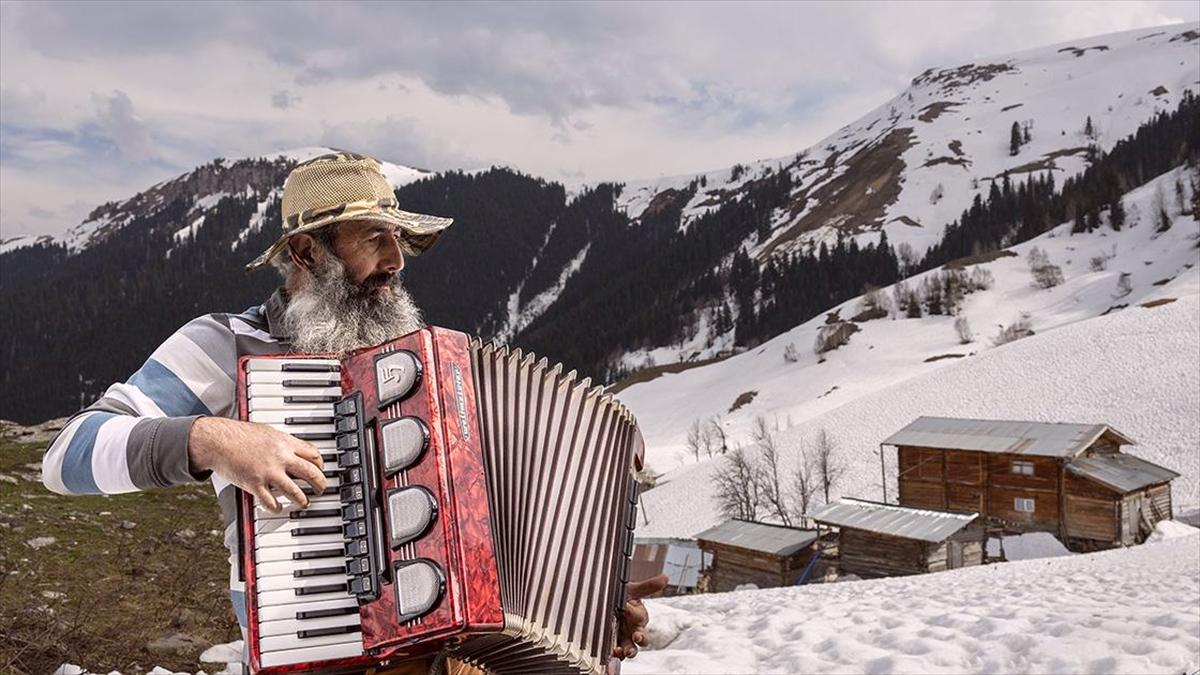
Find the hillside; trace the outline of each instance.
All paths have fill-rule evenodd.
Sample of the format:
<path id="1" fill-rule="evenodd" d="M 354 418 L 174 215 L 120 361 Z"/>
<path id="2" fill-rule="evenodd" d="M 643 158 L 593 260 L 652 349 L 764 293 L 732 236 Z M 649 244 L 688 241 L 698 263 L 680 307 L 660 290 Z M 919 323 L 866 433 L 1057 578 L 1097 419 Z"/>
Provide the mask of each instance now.
<path id="1" fill-rule="evenodd" d="M 648 520 L 639 525 L 639 536 L 689 536 L 720 521 L 711 498 L 711 475 L 721 458 L 695 460 L 686 450 L 686 433 L 693 421 L 721 414 L 731 445 L 747 445 L 752 421 L 760 415 L 778 427 L 788 472 L 821 428 L 829 431 L 849 471 L 835 492 L 872 499 L 881 498 L 878 442 L 920 415 L 935 415 L 1110 423 L 1140 442 L 1131 452 L 1184 473 L 1173 485 L 1176 510 L 1200 506 L 1200 429 L 1197 424 L 1200 396 L 1200 222 L 1176 210 L 1170 230 L 1156 233 L 1150 204 L 1185 172 L 1177 169 L 1126 196 L 1130 224 L 1118 233 L 1107 228 L 1073 236 L 1068 223 L 1010 250 L 1013 254 L 971 267 L 989 270 L 994 280 L 991 288 L 966 295 L 960 312 L 977 333 L 973 343 L 962 345 L 954 331 L 954 316 L 890 317 L 861 322 L 847 345 L 826 354 L 823 364 L 810 349 L 825 318 L 811 320 L 751 351 L 715 363 L 634 385 L 619 394 L 635 413 L 646 435 L 648 464 L 666 474 L 656 488 L 642 495 Z M 1062 268 L 1063 284 L 1046 290 L 1033 286 L 1026 255 L 1035 246 Z M 998 347 L 992 343 L 1000 324 L 1010 325 L 1026 313 L 1035 335 Z M 859 299 L 829 310 L 846 318 L 858 313 Z M 884 459 L 891 491 L 896 486 L 894 449 Z M 734 401 L 750 390 L 756 393 L 750 402 L 730 413 Z M 800 360 L 790 364 L 783 356 L 788 345 L 796 345 Z M 1092 258 L 1106 256 L 1105 269 L 1092 270 Z M 1117 289 L 1126 272 L 1129 293 Z M 936 270 L 907 281 L 913 286 Z"/>
<path id="2" fill-rule="evenodd" d="M 622 668 L 629 675 L 679 673 L 1113 673 L 1194 673 L 1200 666 L 1200 531 L 1174 522 L 1163 522 L 1148 544 L 1131 549 L 955 570 L 929 575 L 650 600 L 649 647 Z"/>

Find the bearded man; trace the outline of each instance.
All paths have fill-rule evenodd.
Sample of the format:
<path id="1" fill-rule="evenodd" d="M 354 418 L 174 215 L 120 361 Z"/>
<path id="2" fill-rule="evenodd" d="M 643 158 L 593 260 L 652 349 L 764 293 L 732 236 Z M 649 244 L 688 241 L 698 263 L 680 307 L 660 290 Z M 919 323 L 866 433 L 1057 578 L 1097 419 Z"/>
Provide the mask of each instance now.
<path id="1" fill-rule="evenodd" d="M 120 493 L 211 480 L 218 497 L 225 529 L 224 541 L 229 550 L 231 600 L 244 636 L 246 625 L 244 586 L 238 579 L 237 487 L 254 495 L 271 510 L 279 511 L 278 494 L 306 507 L 309 501 L 297 481 L 305 482 L 320 494 L 326 486 L 321 457 L 314 445 L 266 425 L 238 420 L 235 388 L 238 359 L 243 355 L 328 353 L 341 355 L 415 331 L 422 326 L 421 313 L 400 281 L 405 255 L 419 255 L 431 247 L 452 219 L 401 211 L 377 160 L 350 152 L 333 152 L 297 165 L 285 180 L 282 198 L 283 235 L 247 269 L 272 263 L 284 276 L 284 285 L 263 304 L 238 314 L 210 314 L 194 319 L 172 334 L 126 382 L 113 384 L 97 402 L 77 414 L 52 442 L 43 460 L 43 484 L 60 494 Z M 665 576 L 630 585 L 630 598 L 614 656 L 633 657 L 644 638 L 647 615 L 639 599 L 662 589 Z"/>

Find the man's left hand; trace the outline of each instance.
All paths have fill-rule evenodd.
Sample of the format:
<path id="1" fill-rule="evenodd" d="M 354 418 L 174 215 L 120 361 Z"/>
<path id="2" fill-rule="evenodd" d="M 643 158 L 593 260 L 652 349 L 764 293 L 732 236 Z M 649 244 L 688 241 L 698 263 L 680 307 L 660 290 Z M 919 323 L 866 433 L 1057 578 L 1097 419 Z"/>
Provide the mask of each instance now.
<path id="1" fill-rule="evenodd" d="M 627 585 L 628 598 L 620 620 L 617 644 L 614 648 L 613 655 L 618 658 L 632 658 L 639 652 L 639 646 L 645 643 L 645 632 L 649 616 L 642 599 L 662 591 L 668 583 L 668 577 L 664 574 L 637 582 L 632 582 Z"/>

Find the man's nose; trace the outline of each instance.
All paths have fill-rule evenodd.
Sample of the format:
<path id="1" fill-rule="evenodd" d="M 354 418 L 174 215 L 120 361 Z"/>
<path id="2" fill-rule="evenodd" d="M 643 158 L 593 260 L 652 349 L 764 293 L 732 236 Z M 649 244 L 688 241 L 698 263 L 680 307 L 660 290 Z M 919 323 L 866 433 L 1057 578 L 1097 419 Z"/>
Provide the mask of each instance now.
<path id="1" fill-rule="evenodd" d="M 381 271 L 392 273 L 402 270 L 404 266 L 404 258 L 402 249 L 397 238 L 392 237 L 381 257 L 378 267 Z"/>

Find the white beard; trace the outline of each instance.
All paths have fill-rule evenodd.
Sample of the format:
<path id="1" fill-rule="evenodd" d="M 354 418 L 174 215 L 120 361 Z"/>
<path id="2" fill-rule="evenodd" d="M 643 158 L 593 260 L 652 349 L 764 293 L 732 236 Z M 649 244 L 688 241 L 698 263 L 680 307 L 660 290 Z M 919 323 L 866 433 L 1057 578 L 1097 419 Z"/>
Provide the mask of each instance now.
<path id="1" fill-rule="evenodd" d="M 357 349 L 373 346 L 417 330 L 423 325 L 420 311 L 396 274 L 388 282 L 389 291 L 372 292 L 354 284 L 347 278 L 343 263 L 334 256 L 327 256 L 319 268 L 313 269 L 305 284 L 293 293 L 283 315 L 283 322 L 292 339 L 293 352 L 306 354 L 327 353 L 343 356 Z"/>

